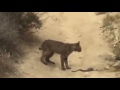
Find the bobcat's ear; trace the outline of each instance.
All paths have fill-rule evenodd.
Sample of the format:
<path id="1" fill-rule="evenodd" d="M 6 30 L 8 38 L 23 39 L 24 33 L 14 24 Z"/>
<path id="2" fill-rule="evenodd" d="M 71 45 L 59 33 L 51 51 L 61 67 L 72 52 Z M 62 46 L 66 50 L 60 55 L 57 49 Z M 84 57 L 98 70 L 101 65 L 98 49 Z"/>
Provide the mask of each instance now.
<path id="1" fill-rule="evenodd" d="M 80 44 L 80 41 L 78 41 L 78 44 Z"/>

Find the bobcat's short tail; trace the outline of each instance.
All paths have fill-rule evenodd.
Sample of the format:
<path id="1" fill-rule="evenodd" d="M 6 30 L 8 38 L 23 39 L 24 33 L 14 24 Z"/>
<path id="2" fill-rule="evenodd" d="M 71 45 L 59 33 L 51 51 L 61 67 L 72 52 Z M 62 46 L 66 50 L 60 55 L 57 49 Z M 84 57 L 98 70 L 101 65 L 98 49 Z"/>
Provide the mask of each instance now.
<path id="1" fill-rule="evenodd" d="M 42 50 L 40 46 L 39 49 L 40 50 Z"/>

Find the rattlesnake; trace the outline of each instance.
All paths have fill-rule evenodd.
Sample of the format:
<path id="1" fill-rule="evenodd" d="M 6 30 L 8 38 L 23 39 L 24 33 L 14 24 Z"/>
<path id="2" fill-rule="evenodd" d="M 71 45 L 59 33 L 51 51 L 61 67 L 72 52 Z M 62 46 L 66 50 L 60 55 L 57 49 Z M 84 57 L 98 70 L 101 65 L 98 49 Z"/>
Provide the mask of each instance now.
<path id="1" fill-rule="evenodd" d="M 97 69 L 91 68 L 86 69 L 88 70 L 79 69 L 71 72 L 83 71 L 81 72 L 88 72 L 93 71 L 97 71 Z"/>

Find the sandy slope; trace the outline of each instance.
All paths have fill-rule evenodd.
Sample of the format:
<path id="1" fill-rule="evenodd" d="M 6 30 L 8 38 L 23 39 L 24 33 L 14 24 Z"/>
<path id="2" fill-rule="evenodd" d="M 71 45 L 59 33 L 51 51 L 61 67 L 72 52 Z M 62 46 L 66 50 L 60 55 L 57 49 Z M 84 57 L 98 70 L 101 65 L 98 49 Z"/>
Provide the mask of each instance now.
<path id="1" fill-rule="evenodd" d="M 62 71 L 60 68 L 60 59 L 59 55 L 56 54 L 50 59 L 56 63 L 56 65 L 52 65 L 46 66 L 41 63 L 39 59 L 41 55 L 39 49 L 38 51 L 39 46 L 37 46 L 30 50 L 30 52 L 25 55 L 27 56 L 23 58 L 24 63 L 19 66 L 19 70 L 23 77 L 30 78 L 28 77 L 39 78 L 43 78 L 41 77 L 50 78 L 48 77 L 56 78 L 56 77 L 60 78 L 64 77 L 67 78 L 72 77 L 76 78 L 81 77 L 79 78 L 88 77 L 98 77 L 102 78 L 107 77 L 107 78 L 111 77 L 115 77 L 114 73 L 112 72 L 103 71 L 101 72 L 96 71 L 84 73 L 84 72 L 77 71 L 79 72 L 71 72 L 72 70 L 76 70 L 82 68 L 82 69 L 86 69 L 90 67 L 94 67 L 98 69 L 102 69 L 107 66 L 106 65 L 104 58 L 100 57 L 103 55 L 107 54 L 111 54 L 106 42 L 102 39 L 101 35 L 100 27 L 103 15 L 98 16 L 97 17 L 93 11 L 93 13 L 89 12 L 82 12 L 84 13 L 78 12 L 55 12 L 49 12 L 42 17 L 42 19 L 46 19 L 46 21 L 44 21 L 44 25 L 40 31 L 35 34 L 44 41 L 44 40 L 49 39 L 60 40 L 58 41 L 68 42 L 72 43 L 80 41 L 82 49 L 82 52 L 80 53 L 75 52 L 70 55 L 69 58 L 69 63 L 72 68 L 71 70 Z"/>

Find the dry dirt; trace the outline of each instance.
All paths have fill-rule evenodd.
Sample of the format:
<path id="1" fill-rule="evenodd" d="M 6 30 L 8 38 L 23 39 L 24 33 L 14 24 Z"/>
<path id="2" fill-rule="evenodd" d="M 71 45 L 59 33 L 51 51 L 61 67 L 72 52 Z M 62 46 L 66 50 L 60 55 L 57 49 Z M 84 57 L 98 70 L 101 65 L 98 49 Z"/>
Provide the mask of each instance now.
<path id="1" fill-rule="evenodd" d="M 40 17 L 44 20 L 43 22 L 43 26 L 39 32 L 35 33 L 41 40 L 40 44 L 45 40 L 48 39 L 58 40 L 63 42 L 74 43 L 80 41 L 82 49 L 82 52 L 78 53 L 79 52 L 73 52 L 69 57 L 69 65 L 70 65 L 72 69 L 64 71 L 63 72 L 60 68 L 60 58 L 58 54 L 56 54 L 50 59 L 56 63 L 56 65 L 49 65 L 47 66 L 41 63 L 40 60 L 41 52 L 38 50 L 39 46 L 39 45 L 37 45 L 29 50 L 29 51 L 23 59 L 22 58 L 23 63 L 18 66 L 19 71 L 21 75 L 21 77 L 28 78 L 86 78 L 111 78 L 115 77 L 115 73 L 113 72 L 108 71 L 104 70 L 102 71 L 82 72 L 80 71 L 76 72 L 72 72 L 73 70 L 82 69 L 86 69 L 92 67 L 96 69 L 103 69 L 108 66 L 107 65 L 103 56 L 106 55 L 112 55 L 107 43 L 102 37 L 100 27 L 102 23 L 102 18 L 105 16 L 103 15 L 96 16 L 94 12 L 49 12 Z"/>

